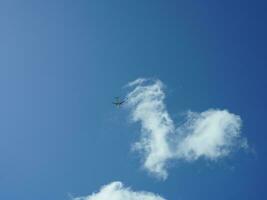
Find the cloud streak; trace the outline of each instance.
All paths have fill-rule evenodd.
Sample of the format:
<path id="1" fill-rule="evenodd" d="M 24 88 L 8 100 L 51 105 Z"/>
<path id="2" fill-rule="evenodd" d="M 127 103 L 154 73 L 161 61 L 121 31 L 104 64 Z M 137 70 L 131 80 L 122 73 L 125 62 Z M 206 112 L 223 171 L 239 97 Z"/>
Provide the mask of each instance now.
<path id="1" fill-rule="evenodd" d="M 77 197 L 72 200 L 167 200 L 162 197 L 158 195 L 154 194 L 150 192 L 138 191 L 139 192 L 134 191 L 129 188 L 124 187 L 122 183 L 120 182 L 113 182 L 109 184 L 102 187 L 99 192 L 91 194 L 92 195 L 81 197 Z"/>
<path id="2" fill-rule="evenodd" d="M 204 158 L 210 160 L 216 160 L 224 157 L 230 154 L 235 148 L 246 148 L 247 144 L 246 139 L 242 138 L 240 130 L 242 122 L 240 117 L 226 110 L 212 109 L 199 113 L 195 112 L 188 112 L 184 123 L 178 127 L 175 126 L 167 110 L 164 102 L 165 96 L 163 83 L 159 80 L 138 79 L 128 84 L 128 87 L 132 89 L 127 96 L 128 100 L 127 104 L 131 111 L 131 120 L 134 122 L 140 122 L 141 126 L 141 136 L 139 141 L 134 144 L 134 149 L 140 152 L 143 156 L 143 167 L 149 172 L 159 178 L 166 179 L 168 175 L 167 168 L 168 162 L 175 159 L 181 159 L 189 161 L 194 161 L 200 158 Z"/>
<path id="3" fill-rule="evenodd" d="M 144 168 L 148 170 L 155 175 L 162 178 L 166 178 L 167 176 L 166 166 L 167 160 L 172 157 L 172 152 L 169 147 L 168 140 L 171 136 L 175 129 L 172 121 L 167 111 L 163 102 L 165 97 L 165 95 L 162 89 L 163 85 L 161 81 L 157 80 L 152 84 L 147 85 L 143 85 L 144 79 L 143 82 L 135 81 L 129 84 L 129 85 L 133 86 L 133 83 L 136 83 L 134 89 L 127 96 L 128 100 L 128 104 L 132 109 L 131 117 L 134 122 L 141 122 L 142 130 L 141 129 L 142 134 L 139 142 L 135 143 L 134 148 L 135 149 L 143 153 L 145 158 L 144 161 Z"/>

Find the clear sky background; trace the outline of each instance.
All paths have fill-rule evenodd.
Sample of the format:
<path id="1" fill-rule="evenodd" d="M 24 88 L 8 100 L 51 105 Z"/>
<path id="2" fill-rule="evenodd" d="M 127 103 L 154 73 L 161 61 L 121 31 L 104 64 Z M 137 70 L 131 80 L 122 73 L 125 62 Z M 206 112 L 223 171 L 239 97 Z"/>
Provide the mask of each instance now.
<path id="1" fill-rule="evenodd" d="M 144 190 L 157 193 L 169 200 L 206 200 L 267 199 L 266 188 L 267 151 L 266 146 L 266 97 L 267 31 L 267 3 L 263 1 L 231 0 L 221 1 L 207 0 L 203 1 L 191 0 L 152 0 L 127 1 L 123 0 L 48 0 L 44 1 L 28 0 L 5 0 L 0 2 L 0 139 L 0 199 L 39 200 L 60 200 L 69 199 L 68 194 L 75 196 L 88 195 L 98 190 L 103 185 L 115 181 L 121 181 L 136 190 Z M 127 110 L 114 108 L 111 103 L 114 97 L 119 95 L 124 96 L 127 91 L 122 86 L 140 77 L 153 77 L 162 80 L 166 86 L 166 104 L 171 117 L 178 122 L 180 114 L 190 109 L 199 112 L 212 108 L 228 109 L 232 112 L 240 115 L 243 121 L 242 135 L 246 137 L 252 151 L 248 152 L 242 151 L 236 152 L 229 157 L 212 163 L 202 160 L 192 163 L 178 162 L 170 170 L 169 178 L 165 181 L 160 181 L 150 176 L 140 168 L 140 157 L 129 150 L 140 134 L 139 124 L 130 124 Z"/>

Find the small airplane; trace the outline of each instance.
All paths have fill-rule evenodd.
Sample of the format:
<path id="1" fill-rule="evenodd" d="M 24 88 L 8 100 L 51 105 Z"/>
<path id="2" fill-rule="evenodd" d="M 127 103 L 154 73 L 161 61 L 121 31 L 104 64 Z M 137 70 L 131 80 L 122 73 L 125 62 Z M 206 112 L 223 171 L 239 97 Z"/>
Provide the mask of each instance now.
<path id="1" fill-rule="evenodd" d="M 125 102 L 127 100 L 120 100 L 120 98 L 119 97 L 115 97 L 115 102 L 111 102 L 117 107 L 118 107 L 122 106 Z"/>

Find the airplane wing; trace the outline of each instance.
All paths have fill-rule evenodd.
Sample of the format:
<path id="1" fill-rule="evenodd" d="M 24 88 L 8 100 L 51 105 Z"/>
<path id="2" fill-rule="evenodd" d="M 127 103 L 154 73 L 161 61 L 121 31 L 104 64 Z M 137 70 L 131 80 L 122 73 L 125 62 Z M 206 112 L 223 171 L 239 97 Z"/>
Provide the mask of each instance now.
<path id="1" fill-rule="evenodd" d="M 117 106 L 120 106 L 125 103 L 127 99 L 125 99 L 121 101 L 119 101 L 119 97 L 115 97 L 115 102 L 113 102 L 111 103 Z"/>

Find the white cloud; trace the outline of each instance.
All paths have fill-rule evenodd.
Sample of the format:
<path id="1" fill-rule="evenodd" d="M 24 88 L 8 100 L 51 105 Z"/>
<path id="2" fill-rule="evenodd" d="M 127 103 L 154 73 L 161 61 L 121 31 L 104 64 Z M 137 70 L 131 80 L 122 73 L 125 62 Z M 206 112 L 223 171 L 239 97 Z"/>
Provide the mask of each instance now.
<path id="1" fill-rule="evenodd" d="M 124 187 L 122 183 L 120 182 L 113 182 L 109 184 L 102 187 L 99 192 L 91 194 L 91 195 L 83 197 L 79 197 L 72 199 L 75 200 L 166 200 L 162 197 L 161 197 L 158 195 L 148 192 L 141 191 L 137 192 L 132 190 L 129 188 Z"/>
<path id="2" fill-rule="evenodd" d="M 139 78 L 127 84 L 126 86 L 131 87 L 136 85 L 141 84 L 147 80 L 143 78 Z"/>
<path id="3" fill-rule="evenodd" d="M 164 87 L 161 81 L 155 80 L 138 79 L 127 85 L 135 88 L 127 94 L 128 101 L 127 103 L 131 110 L 131 116 L 132 122 L 141 122 L 141 138 L 134 146 L 135 149 L 142 153 L 144 161 L 143 166 L 146 170 L 158 177 L 163 179 L 167 179 L 167 162 L 173 159 L 181 159 L 193 161 L 202 157 L 207 159 L 214 160 L 227 156 L 233 150 L 240 147 L 247 147 L 246 140 L 240 137 L 241 118 L 237 115 L 231 113 L 226 110 L 210 109 L 202 113 L 188 112 L 186 122 L 179 127 L 175 127 L 173 122 L 169 115 L 164 102 L 165 95 L 163 89 Z"/>
<path id="4" fill-rule="evenodd" d="M 134 90 L 128 94 L 128 105 L 132 107 L 132 120 L 135 122 L 140 121 L 142 126 L 142 133 L 141 140 L 134 145 L 135 149 L 136 149 L 144 153 L 145 158 L 144 163 L 144 168 L 161 178 L 167 178 L 166 165 L 166 161 L 172 156 L 169 148 L 168 141 L 169 135 L 174 132 L 174 126 L 172 120 L 171 120 L 163 102 L 165 95 L 162 89 L 163 85 L 160 81 L 156 81 L 152 84 L 146 85 L 142 85 L 144 81 L 138 83 Z"/>
<path id="5" fill-rule="evenodd" d="M 195 113 L 189 112 L 187 116 L 187 120 L 186 124 L 178 128 L 178 133 L 183 134 L 182 140 L 179 144 L 177 148 L 177 157 L 186 159 L 187 160 L 195 160 L 201 157 L 213 160 L 226 156 L 236 147 L 246 145 L 246 140 L 241 138 L 240 139 L 241 118 L 237 115 L 230 113 L 226 110 L 214 110 L 210 109 L 210 110 L 200 113 Z"/>

